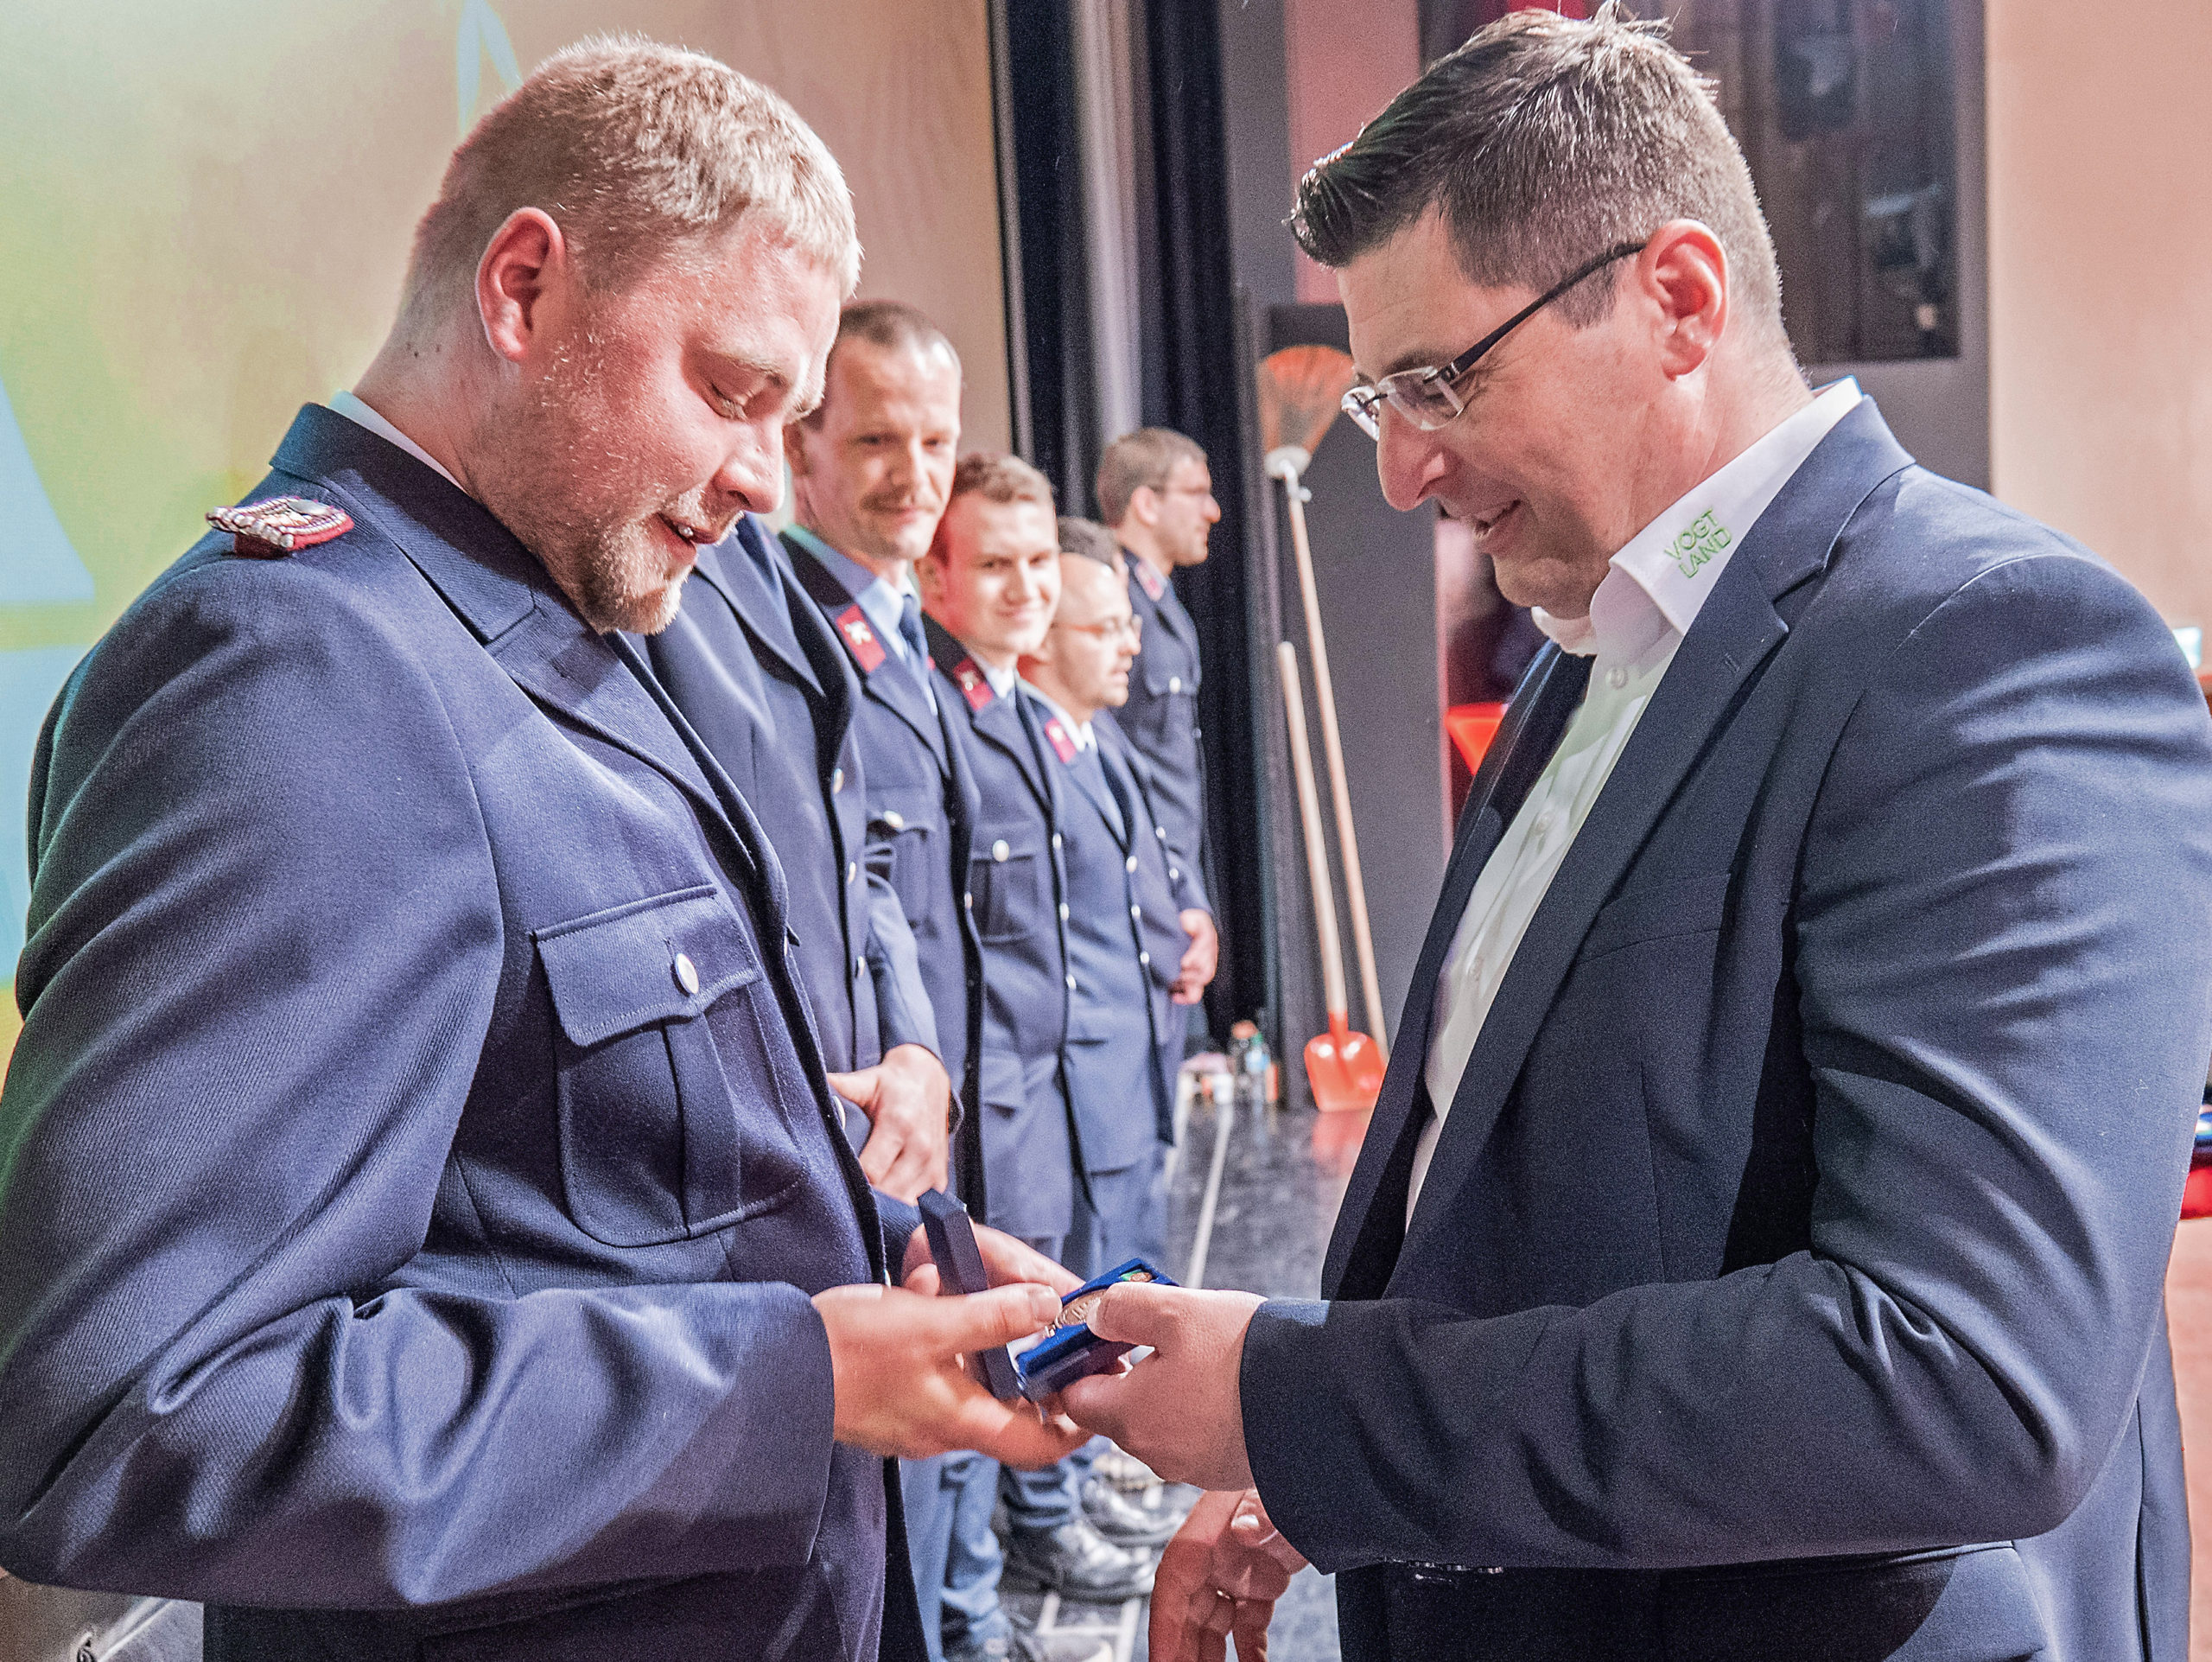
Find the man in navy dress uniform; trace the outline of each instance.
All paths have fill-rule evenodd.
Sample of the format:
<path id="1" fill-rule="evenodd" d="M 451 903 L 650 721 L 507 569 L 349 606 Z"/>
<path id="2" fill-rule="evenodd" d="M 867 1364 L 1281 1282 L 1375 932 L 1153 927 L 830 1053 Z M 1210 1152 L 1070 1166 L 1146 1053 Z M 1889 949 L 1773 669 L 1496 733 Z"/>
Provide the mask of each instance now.
<path id="1" fill-rule="evenodd" d="M 463 142 L 418 235 L 398 323 L 356 392 L 300 412 L 265 481 L 137 600 L 69 679 L 42 732 L 33 774 L 30 939 L 16 982 L 24 1019 L 0 1113 L 0 1563 L 28 1579 L 203 1600 L 211 1658 L 919 1657 L 887 1456 L 969 1447 L 1038 1463 L 1079 1440 L 969 1382 L 957 1356 L 1035 1328 L 1058 1302 L 1044 1286 L 940 1300 L 925 1251 L 906 1290 L 881 1284 L 919 1245 L 911 1211 L 873 1197 L 842 1136 L 785 937 L 788 888 L 755 818 L 620 632 L 662 627 L 698 548 L 778 498 L 781 426 L 810 404 L 856 255 L 849 200 L 833 159 L 780 99 L 709 59 L 634 41 L 581 45 L 551 59 Z M 987 1231 L 996 1272 L 1071 1287 L 1065 1270 Z"/>
<path id="2" fill-rule="evenodd" d="M 864 768 L 868 853 L 893 892 L 914 940 L 942 1059 L 957 1090 L 952 1187 L 976 1216 L 989 1213 L 978 1092 L 983 1060 L 981 948 L 963 896 L 977 800 L 959 731 L 934 691 L 911 566 L 927 550 L 947 499 L 960 433 L 961 365 L 948 340 L 913 307 L 880 301 L 849 304 L 842 313 L 820 407 L 785 430 L 785 450 L 794 481 L 795 520 L 783 535 L 796 580 L 836 638 L 861 688 L 852 729 Z M 933 1655 L 953 1505 L 938 1460 L 912 1463 L 904 1473 L 915 1573 Z"/>
<path id="3" fill-rule="evenodd" d="M 981 804 L 963 894 L 982 942 L 986 997 L 981 1101 L 991 1223 L 1054 1258 L 1064 1256 L 1081 1184 L 1064 1066 L 1070 998 L 1070 913 L 1056 777 L 1036 712 L 1017 696 L 1017 662 L 1042 642 L 1059 596 L 1060 569 L 1050 481 L 1017 457 L 975 454 L 961 460 L 931 551 L 917 566 L 941 704 L 960 722 Z M 1156 1529 L 1121 1542 L 1104 1538 L 1084 1500 L 1111 1522 L 1135 1512 L 1109 1485 L 1089 1482 L 1089 1461 L 1005 1474 L 982 1455 L 955 1455 L 947 1464 L 958 1499 L 944 1594 L 948 1656 L 986 1658 L 998 1639 L 1014 1650 L 1050 1645 L 1051 1637 L 1013 1633 L 996 1595 L 1002 1569 L 1071 1596 L 1110 1601 L 1148 1589 L 1150 1555 L 1124 1549 L 1165 1538 Z M 1002 1490 L 1010 1531 L 1003 1555 L 990 1525 Z"/>
<path id="4" fill-rule="evenodd" d="M 1091 1325 L 1160 1351 L 1122 1379 L 1079 1381 L 1070 1402 L 1162 1471 L 1214 1488 L 1160 1570 L 1154 1662 L 1205 1655 L 1210 1624 L 1255 1640 L 1298 1551 L 1333 1573 L 1346 1657 L 1918 1662 L 2186 1656 L 2190 1549 L 2162 1289 L 2212 1036 L 2212 723 L 2169 629 L 2129 584 L 2079 545 L 1913 463 L 1852 382 L 1810 389 L 1783 332 L 1775 259 L 1749 173 L 1705 83 L 1655 30 L 1604 11 L 1589 22 L 1517 10 L 1442 59 L 1300 186 L 1297 232 L 1338 275 L 1362 380 L 1349 395 L 1394 506 L 1432 500 L 1470 524 L 1508 599 L 1535 607 L 1548 635 L 1475 781 L 1315 1303 L 1163 1289 L 1115 1289 Z"/>
<path id="5" fill-rule="evenodd" d="M 875 1187 L 908 1201 L 947 1182 L 950 1090 L 930 1002 L 903 907 L 881 863 L 868 860 L 865 767 L 854 724 L 861 693 L 849 659 L 819 610 L 798 588 L 780 540 L 749 514 L 722 543 L 702 551 L 677 619 L 644 643 L 656 675 L 760 819 L 786 876 L 795 946 L 834 1090 L 866 1111 L 849 1121 L 863 1136 L 861 1166 Z"/>
<path id="6" fill-rule="evenodd" d="M 1086 1176 L 1086 1199 L 1070 1267 L 1091 1275 L 1133 1256 L 1165 1256 L 1165 1154 L 1173 1139 L 1173 1090 L 1184 1035 L 1176 1002 L 1194 1002 L 1212 974 L 1211 911 L 1198 876 L 1171 845 L 1145 766 L 1116 731 L 1109 712 L 1124 700 L 1139 639 L 1125 582 L 1110 566 L 1080 556 L 1062 555 L 1061 601 L 1044 641 L 1021 661 L 1022 678 L 1058 781 L 1068 886 L 1071 999 L 1066 1069 Z"/>
<path id="7" fill-rule="evenodd" d="M 1171 429 L 1147 428 L 1123 436 L 1105 447 L 1095 484 L 1102 519 L 1126 552 L 1131 607 L 1142 629 L 1142 645 L 1131 672 L 1128 701 L 1116 712 L 1116 723 L 1150 768 L 1163 823 L 1181 863 L 1205 873 L 1205 782 L 1198 704 L 1202 673 L 1197 625 L 1177 595 L 1172 581 L 1175 571 L 1200 564 L 1208 557 L 1210 529 L 1221 519 L 1205 453 L 1193 440 Z"/>

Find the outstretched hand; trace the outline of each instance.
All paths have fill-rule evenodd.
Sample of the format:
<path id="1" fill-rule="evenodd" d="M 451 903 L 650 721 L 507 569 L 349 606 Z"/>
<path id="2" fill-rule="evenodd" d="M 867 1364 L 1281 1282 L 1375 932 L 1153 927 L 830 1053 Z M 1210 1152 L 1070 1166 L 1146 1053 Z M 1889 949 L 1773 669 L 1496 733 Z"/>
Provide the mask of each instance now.
<path id="1" fill-rule="evenodd" d="M 1080 1279 L 1060 1264 L 1015 1238 L 985 1226 L 976 1225 L 973 1231 L 989 1282 L 994 1288 L 1018 1283 L 1039 1283 L 1064 1296 L 1082 1284 Z M 925 1229 L 917 1228 L 908 1240 L 901 1269 L 901 1282 L 907 1289 L 930 1296 L 940 1292 L 939 1275 L 931 1257 Z"/>
<path id="2" fill-rule="evenodd" d="M 1254 1483 L 1245 1449 L 1239 1385 L 1242 1350 L 1252 1312 L 1265 1301 L 1251 1294 L 1124 1283 L 1107 1289 L 1087 1323 L 1095 1334 L 1154 1350 L 1127 1372 L 1077 1379 L 1063 1393 L 1068 1413 L 1080 1423 L 1110 1437 L 1168 1481 L 1187 1482 L 1206 1489 L 1242 1491 Z"/>
<path id="3" fill-rule="evenodd" d="M 1027 1283 L 1002 1286 L 963 1297 L 941 1297 L 874 1284 L 836 1287 L 814 1296 L 812 1301 L 827 1332 L 832 1366 L 836 1440 L 880 1455 L 914 1460 L 957 1449 L 973 1449 L 1017 1468 L 1039 1468 L 1072 1453 L 1088 1436 L 1059 1415 L 1048 1416 L 1025 1401 L 1000 1402 L 963 1369 L 967 1354 L 1026 1337 L 1047 1327 L 1059 1310 L 1059 1296 L 1047 1286 Z"/>

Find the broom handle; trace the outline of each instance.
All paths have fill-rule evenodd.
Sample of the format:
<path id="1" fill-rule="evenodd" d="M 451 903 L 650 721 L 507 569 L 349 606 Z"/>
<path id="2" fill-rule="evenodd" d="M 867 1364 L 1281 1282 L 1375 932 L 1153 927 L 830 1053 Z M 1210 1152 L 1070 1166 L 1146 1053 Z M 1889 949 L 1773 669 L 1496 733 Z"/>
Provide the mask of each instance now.
<path id="1" fill-rule="evenodd" d="M 1278 645 L 1279 665 L 1322 961 L 1325 1007 L 1332 1020 L 1345 1012 L 1347 1002 L 1335 907 L 1306 722 L 1295 646 L 1286 640 Z"/>
<path id="2" fill-rule="evenodd" d="M 1332 795 L 1345 874 L 1348 902 L 1369 1034 L 1387 1060 L 1383 1012 L 1327 652 L 1299 478 L 1293 476 L 1285 482 L 1321 719 L 1325 753 L 1330 768 Z"/>

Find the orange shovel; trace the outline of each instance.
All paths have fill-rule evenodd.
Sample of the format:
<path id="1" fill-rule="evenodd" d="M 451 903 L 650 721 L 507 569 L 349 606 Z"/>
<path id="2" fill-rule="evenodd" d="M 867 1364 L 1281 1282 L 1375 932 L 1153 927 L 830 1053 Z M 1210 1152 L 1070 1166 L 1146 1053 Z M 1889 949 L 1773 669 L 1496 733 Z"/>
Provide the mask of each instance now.
<path id="1" fill-rule="evenodd" d="M 1321 955 L 1328 1031 L 1308 1041 L 1303 1051 L 1307 1079 L 1318 1107 L 1325 1111 L 1364 1111 L 1375 1106 L 1385 1069 L 1380 1049 L 1367 1034 L 1349 1029 L 1346 992 L 1333 891 L 1305 718 L 1302 685 L 1295 646 L 1285 640 L 1278 647 L 1281 683 Z"/>

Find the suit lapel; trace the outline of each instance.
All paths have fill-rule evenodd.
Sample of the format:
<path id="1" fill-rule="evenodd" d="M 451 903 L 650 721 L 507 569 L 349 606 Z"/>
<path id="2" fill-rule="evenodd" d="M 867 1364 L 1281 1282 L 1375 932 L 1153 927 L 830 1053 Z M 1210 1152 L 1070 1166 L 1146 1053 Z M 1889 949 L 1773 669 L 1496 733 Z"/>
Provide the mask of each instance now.
<path id="1" fill-rule="evenodd" d="M 713 548 L 701 551 L 694 577 L 715 589 L 729 605 L 758 648 L 784 665 L 813 692 L 823 693 L 822 682 L 794 631 L 790 604 L 767 549 L 767 534 L 747 515 L 732 537 Z"/>
<path id="2" fill-rule="evenodd" d="M 1821 571 L 1841 528 L 1872 491 L 1910 462 L 1869 402 L 1859 404 L 1828 435 L 1753 525 L 1690 628 L 1529 923 L 1495 997 L 1454 1098 L 1422 1191 L 1440 1202 L 1417 1209 L 1404 1245 L 1416 1251 L 1424 1235 L 1450 1226 L 1448 1198 L 1466 1178 L 1599 910 L 1610 899 L 1666 807 L 1789 629 L 1775 604 L 1784 594 Z"/>
<path id="3" fill-rule="evenodd" d="M 1437 982 L 1479 873 L 1496 848 L 1507 823 L 1556 748 L 1586 686 L 1590 663 L 1547 646 L 1525 673 L 1471 787 L 1434 913 L 1417 962 L 1376 1106 L 1343 1204 L 1324 1266 L 1324 1296 L 1376 1296 L 1386 1279 L 1402 1232 L 1407 1166 L 1399 1148 L 1415 1138 L 1427 1114 L 1414 1114 L 1427 1059 Z"/>

